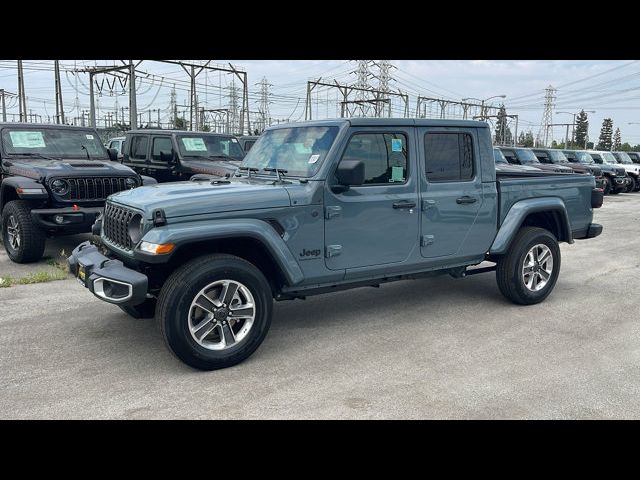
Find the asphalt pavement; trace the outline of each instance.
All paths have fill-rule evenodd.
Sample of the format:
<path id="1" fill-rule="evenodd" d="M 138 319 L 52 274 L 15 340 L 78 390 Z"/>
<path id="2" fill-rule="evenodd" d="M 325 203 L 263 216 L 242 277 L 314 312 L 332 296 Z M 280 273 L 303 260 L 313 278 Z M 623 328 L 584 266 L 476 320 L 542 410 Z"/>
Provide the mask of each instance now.
<path id="1" fill-rule="evenodd" d="M 542 304 L 525 307 L 511 304 L 500 295 L 493 272 L 456 280 L 448 276 L 400 282 L 276 304 L 273 325 L 263 345 L 245 362 L 231 369 L 200 373 L 181 363 L 166 348 L 153 320 L 133 320 L 116 308 L 96 299 L 73 279 L 0 289 L 0 418 L 35 419 L 131 419 L 144 418 L 245 419 L 316 418 L 320 419 L 529 418 L 640 418 L 640 338 L 638 269 L 640 265 L 640 193 L 607 196 L 603 208 L 595 211 L 594 221 L 605 225 L 601 237 L 562 246 L 562 269 L 554 293 Z"/>

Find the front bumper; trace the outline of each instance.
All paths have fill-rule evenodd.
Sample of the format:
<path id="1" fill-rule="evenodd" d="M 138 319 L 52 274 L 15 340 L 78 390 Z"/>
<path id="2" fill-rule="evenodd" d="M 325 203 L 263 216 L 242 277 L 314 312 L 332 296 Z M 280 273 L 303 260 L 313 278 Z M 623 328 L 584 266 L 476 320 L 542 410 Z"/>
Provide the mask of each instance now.
<path id="1" fill-rule="evenodd" d="M 143 274 L 124 266 L 121 261 L 107 257 L 100 252 L 97 247 L 89 241 L 85 241 L 76 247 L 68 258 L 68 263 L 71 273 L 75 275 L 79 282 L 96 296 L 106 302 L 122 306 L 133 306 L 144 302 L 147 298 L 148 286 L 148 278 Z"/>
<path id="2" fill-rule="evenodd" d="M 43 209 L 37 209 L 31 210 L 32 221 L 44 229 L 56 231 L 64 230 L 67 233 L 76 233 L 89 232 L 96 219 L 103 211 L 103 207 L 82 207 L 75 209 L 72 207 L 65 208 Z"/>

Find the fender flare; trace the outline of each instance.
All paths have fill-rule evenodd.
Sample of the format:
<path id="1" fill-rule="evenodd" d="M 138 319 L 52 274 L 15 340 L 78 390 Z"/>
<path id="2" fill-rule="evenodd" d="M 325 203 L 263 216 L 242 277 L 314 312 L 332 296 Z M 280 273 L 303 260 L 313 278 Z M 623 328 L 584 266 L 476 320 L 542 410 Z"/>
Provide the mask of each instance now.
<path id="1" fill-rule="evenodd" d="M 6 191 L 13 188 L 14 192 L 17 188 L 43 189 L 45 193 L 37 194 L 21 194 L 16 192 L 18 196 L 18 198 L 26 200 L 45 200 L 49 198 L 49 195 L 44 185 L 37 180 L 31 178 L 19 176 L 11 176 L 3 179 L 0 188 L 0 209 L 4 208 Z"/>
<path id="2" fill-rule="evenodd" d="M 228 219 L 200 221 L 195 221 L 168 225 L 151 229 L 141 240 L 157 244 L 175 243 L 177 247 L 176 251 L 185 246 L 194 243 L 204 241 L 213 241 L 217 239 L 242 238 L 250 238 L 258 241 L 265 247 L 282 272 L 287 283 L 292 286 L 301 282 L 304 278 L 303 272 L 283 239 L 270 224 L 262 220 L 246 218 L 248 219 Z"/>
<path id="3" fill-rule="evenodd" d="M 489 250 L 489 254 L 502 254 L 506 252 L 516 234 L 529 214 L 543 212 L 556 212 L 559 214 L 562 237 L 558 239 L 570 243 L 574 243 L 572 232 L 564 202 L 559 197 L 538 197 L 540 198 L 525 199 L 514 203 L 505 217 Z"/>

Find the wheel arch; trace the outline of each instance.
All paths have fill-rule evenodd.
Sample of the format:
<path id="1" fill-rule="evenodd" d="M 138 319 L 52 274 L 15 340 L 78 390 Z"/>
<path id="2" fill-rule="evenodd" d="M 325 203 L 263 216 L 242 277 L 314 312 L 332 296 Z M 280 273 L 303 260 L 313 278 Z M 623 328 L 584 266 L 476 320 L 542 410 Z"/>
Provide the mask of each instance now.
<path id="1" fill-rule="evenodd" d="M 489 252 L 493 255 L 500 255 L 505 253 L 511 244 L 518 231 L 523 227 L 530 226 L 543 228 L 553 233 L 558 242 L 574 243 L 572 232 L 564 202 L 558 197 L 543 197 L 541 198 L 529 199 L 516 202 L 510 209 L 500 227 Z"/>

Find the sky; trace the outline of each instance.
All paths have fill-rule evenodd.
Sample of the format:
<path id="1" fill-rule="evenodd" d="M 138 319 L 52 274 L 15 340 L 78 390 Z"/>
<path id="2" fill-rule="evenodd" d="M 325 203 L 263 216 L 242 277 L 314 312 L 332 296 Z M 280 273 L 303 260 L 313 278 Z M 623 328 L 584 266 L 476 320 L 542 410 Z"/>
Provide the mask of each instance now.
<path id="1" fill-rule="evenodd" d="M 554 123 L 570 123 L 573 119 L 570 114 L 557 112 L 577 113 L 582 109 L 596 111 L 589 114 L 589 139 L 596 142 L 604 118 L 613 118 L 614 128 L 620 128 L 623 142 L 640 145 L 640 96 L 636 94 L 640 87 L 640 61 L 622 60 L 609 61 L 489 60 L 457 61 L 389 60 L 392 65 L 390 88 L 409 95 L 411 116 L 415 116 L 415 102 L 418 95 L 459 101 L 463 98 L 473 98 L 472 102 L 500 95 L 507 96 L 486 101 L 496 107 L 503 101 L 509 114 L 518 114 L 520 131 L 531 129 L 537 135 L 542 120 L 545 89 L 550 85 L 557 88 L 553 119 Z M 260 82 L 264 77 L 269 85 L 269 113 L 273 118 L 304 121 L 307 80 L 322 78 L 322 82 L 348 84 L 355 82 L 356 62 L 347 60 L 291 60 L 213 60 L 214 64 L 227 66 L 231 64 L 247 72 L 249 88 L 249 109 L 256 112 L 260 109 Z M 152 119 L 156 119 L 159 109 L 162 122 L 168 120 L 171 91 L 175 84 L 179 111 L 185 111 L 189 101 L 188 75 L 177 65 L 144 60 L 138 68 L 141 72 L 138 82 L 138 112 L 152 110 Z M 53 71 L 52 61 L 25 61 L 24 80 L 28 110 L 45 118 L 55 114 Z M 88 74 L 73 74 L 69 70 L 91 66 L 113 64 L 113 60 L 62 60 L 62 89 L 67 118 L 77 116 L 79 111 L 89 109 Z M 197 78 L 199 103 L 209 109 L 228 108 L 232 75 L 204 72 Z M 339 117 L 337 89 L 317 87 L 312 97 L 313 118 Z M 107 83 L 107 77 L 98 77 L 103 93 L 97 96 L 99 114 L 114 110 L 117 102 L 119 108 L 127 105 L 127 94 L 116 84 L 112 89 Z M 16 61 L 2 60 L 0 64 L 0 89 L 17 93 L 17 76 Z M 564 139 L 565 127 L 554 127 L 553 137 L 560 142 Z M 17 114 L 18 110 L 15 99 L 7 98 L 7 112 Z M 392 103 L 393 116 L 403 116 L 400 103 Z M 371 79 L 371 86 L 377 85 L 377 79 Z"/>

